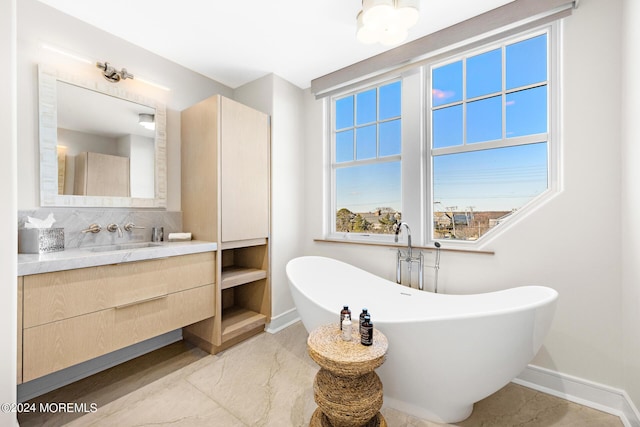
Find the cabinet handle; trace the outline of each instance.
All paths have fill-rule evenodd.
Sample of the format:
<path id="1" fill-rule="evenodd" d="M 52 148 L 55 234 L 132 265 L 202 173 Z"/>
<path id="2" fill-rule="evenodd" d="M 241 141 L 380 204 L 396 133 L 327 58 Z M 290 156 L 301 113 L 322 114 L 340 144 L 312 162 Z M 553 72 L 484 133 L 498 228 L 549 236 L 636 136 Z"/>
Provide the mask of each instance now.
<path id="1" fill-rule="evenodd" d="M 168 294 L 163 294 L 165 295 L 162 295 L 145 299 L 121 305 L 114 307 L 117 309 L 121 309 L 136 305 L 145 303 L 158 300 L 163 299 L 168 297 Z"/>

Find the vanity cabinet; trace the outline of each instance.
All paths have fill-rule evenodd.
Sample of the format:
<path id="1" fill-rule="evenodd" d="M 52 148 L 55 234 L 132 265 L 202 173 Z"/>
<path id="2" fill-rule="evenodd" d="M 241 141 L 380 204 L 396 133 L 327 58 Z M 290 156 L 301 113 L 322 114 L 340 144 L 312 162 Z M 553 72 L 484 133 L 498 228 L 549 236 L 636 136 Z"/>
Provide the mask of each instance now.
<path id="1" fill-rule="evenodd" d="M 215 315 L 215 252 L 206 252 L 158 259 L 23 276 L 22 328 L 22 381 L 28 381 L 153 337 L 211 317 Z"/>
<path id="2" fill-rule="evenodd" d="M 182 196 L 183 228 L 193 234 L 196 239 L 217 242 L 219 261 L 216 267 L 216 316 L 183 329 L 183 336 L 208 351 L 214 354 L 264 330 L 264 325 L 270 321 L 271 303 L 269 256 L 270 151 L 269 122 L 267 115 L 223 96 L 213 96 L 183 111 L 181 117 Z"/>

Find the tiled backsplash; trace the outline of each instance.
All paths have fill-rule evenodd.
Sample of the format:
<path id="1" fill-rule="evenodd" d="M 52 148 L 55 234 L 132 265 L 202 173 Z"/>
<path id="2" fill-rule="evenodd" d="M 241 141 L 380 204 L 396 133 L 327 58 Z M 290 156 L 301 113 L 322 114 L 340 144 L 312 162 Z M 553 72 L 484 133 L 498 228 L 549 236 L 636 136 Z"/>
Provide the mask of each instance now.
<path id="1" fill-rule="evenodd" d="M 52 212 L 56 220 L 52 227 L 64 227 L 65 239 L 65 248 L 69 249 L 74 248 L 91 246 L 151 241 L 151 227 L 164 227 L 164 234 L 165 238 L 170 232 L 190 231 L 182 229 L 182 212 L 174 212 L 152 210 L 111 209 L 91 208 L 43 208 L 34 210 L 18 210 L 18 230 L 23 228 L 28 216 L 44 219 Z M 130 222 L 145 229 L 134 229 L 129 232 L 123 230 L 123 236 L 119 237 L 118 232 L 107 232 L 107 224 L 114 223 L 121 227 Z M 99 224 L 103 229 L 98 233 L 82 233 L 82 230 L 87 229 L 93 223 Z"/>

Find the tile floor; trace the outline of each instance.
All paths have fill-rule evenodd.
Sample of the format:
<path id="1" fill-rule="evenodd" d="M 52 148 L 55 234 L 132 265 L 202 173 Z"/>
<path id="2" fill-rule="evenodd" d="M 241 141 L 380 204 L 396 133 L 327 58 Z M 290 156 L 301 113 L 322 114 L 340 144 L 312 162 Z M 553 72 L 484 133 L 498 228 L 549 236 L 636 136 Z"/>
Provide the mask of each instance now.
<path id="1" fill-rule="evenodd" d="M 312 386 L 317 367 L 306 353 L 306 332 L 300 322 L 276 334 L 261 334 L 215 356 L 210 355 L 184 342 L 178 342 L 37 398 L 30 402 L 74 402 L 86 404 L 87 412 L 20 414 L 20 426 L 183 426 L 187 427 L 208 426 L 230 427 L 239 426 L 307 426 L 315 407 Z M 455 425 L 462 426 L 581 426 L 623 426 L 619 418 L 514 384 L 510 384 L 493 395 L 477 403 L 470 418 Z M 419 419 L 386 407 L 382 411 L 390 427 L 430 427 L 443 425 Z M 90 412 L 92 402 L 97 405 L 97 411 Z"/>

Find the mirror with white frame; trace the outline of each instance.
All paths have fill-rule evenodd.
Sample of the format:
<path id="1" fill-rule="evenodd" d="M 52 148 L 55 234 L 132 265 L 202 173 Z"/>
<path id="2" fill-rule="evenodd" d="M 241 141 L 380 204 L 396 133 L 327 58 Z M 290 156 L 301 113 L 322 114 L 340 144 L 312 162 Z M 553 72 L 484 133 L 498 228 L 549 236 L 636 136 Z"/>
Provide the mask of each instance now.
<path id="1" fill-rule="evenodd" d="M 41 206 L 126 207 L 166 207 L 166 111 L 164 105 L 150 99 L 132 93 L 112 83 L 91 81 L 66 74 L 45 66 L 39 66 L 40 196 Z"/>

